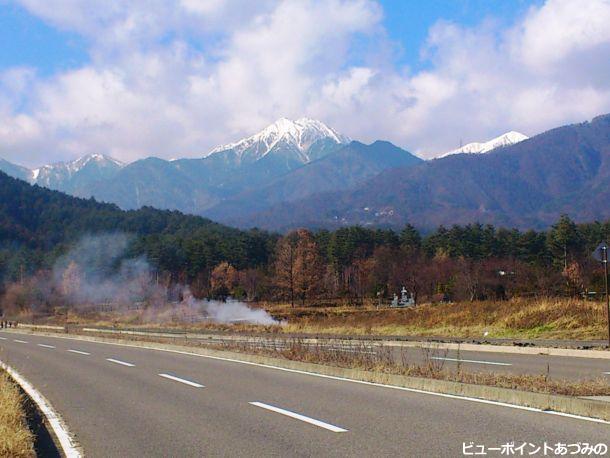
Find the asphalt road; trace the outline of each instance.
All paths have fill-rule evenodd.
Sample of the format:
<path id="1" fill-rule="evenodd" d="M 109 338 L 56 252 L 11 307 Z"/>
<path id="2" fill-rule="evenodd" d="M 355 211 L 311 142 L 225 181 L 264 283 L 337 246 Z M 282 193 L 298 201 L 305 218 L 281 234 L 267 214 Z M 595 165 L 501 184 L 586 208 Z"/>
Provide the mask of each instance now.
<path id="1" fill-rule="evenodd" d="M 485 371 L 499 373 L 538 375 L 547 375 L 552 379 L 562 379 L 575 380 L 605 378 L 610 384 L 610 359 L 604 359 L 558 356 L 552 356 L 541 354 L 536 355 L 486 352 L 456 351 L 432 350 L 424 356 L 420 350 L 409 349 L 408 354 L 413 355 L 413 359 L 424 361 L 429 358 L 449 369 L 457 369 L 459 364 L 464 370 L 480 372 Z"/>
<path id="2" fill-rule="evenodd" d="M 518 446 L 525 443 L 524 456 L 545 443 L 609 443 L 610 426 L 584 420 L 484 403 L 363 384 L 197 356 L 61 338 L 0 332 L 0 358 L 25 376 L 53 405 L 63 417 L 88 456 L 112 457 L 225 456 L 385 456 L 441 457 L 463 456 L 463 443 L 496 448 L 513 441 Z M 488 451 L 488 456 L 501 456 L 499 451 Z"/>
<path id="3" fill-rule="evenodd" d="M 514 374 L 541 375 L 547 375 L 553 379 L 560 379 L 575 380 L 605 378 L 610 384 L 610 359 L 589 358 L 561 356 L 552 356 L 544 354 L 520 354 L 484 351 L 477 351 L 451 350 L 435 347 L 425 349 L 413 347 L 388 347 L 364 346 L 360 345 L 348 347 L 331 345 L 326 347 L 330 351 L 354 353 L 365 357 L 374 353 L 382 353 L 389 354 L 396 361 L 422 365 L 433 364 L 438 368 L 453 370 L 461 369 L 473 372 L 488 372 Z"/>
<path id="4" fill-rule="evenodd" d="M 385 343 L 373 340 L 317 338 L 314 344 L 311 338 L 298 338 L 279 336 L 246 336 L 238 334 L 193 334 L 183 337 L 161 332 L 139 332 L 135 335 L 147 335 L 151 337 L 165 337 L 168 342 L 182 343 L 187 341 L 201 345 L 208 345 L 230 349 L 235 347 L 246 348 L 282 350 L 294 345 L 305 346 L 311 349 L 358 356 L 364 358 L 370 355 L 379 354 L 384 358 L 391 357 L 394 361 L 412 364 L 434 364 L 438 367 L 455 370 L 460 366 L 464 370 L 475 372 L 486 372 L 535 375 L 544 375 L 554 379 L 562 379 L 575 380 L 605 378 L 610 384 L 610 359 L 577 356 L 558 356 L 545 354 L 545 350 L 540 347 L 540 353 L 531 354 L 489 351 L 489 346 L 481 345 L 481 351 L 461 350 L 445 350 L 442 343 L 428 342 L 428 348 L 424 349 L 414 346 L 412 342 L 392 341 Z M 509 351 L 515 347 L 505 347 Z"/>

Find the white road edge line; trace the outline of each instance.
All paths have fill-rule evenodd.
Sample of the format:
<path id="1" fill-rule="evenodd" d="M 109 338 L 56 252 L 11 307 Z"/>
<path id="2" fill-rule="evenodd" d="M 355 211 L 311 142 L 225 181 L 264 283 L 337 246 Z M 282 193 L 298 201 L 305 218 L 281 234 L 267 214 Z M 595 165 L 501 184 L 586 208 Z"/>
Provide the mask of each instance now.
<path id="1" fill-rule="evenodd" d="M 485 364 L 491 365 L 508 366 L 512 366 L 512 363 L 508 363 L 488 361 L 478 360 L 462 359 L 446 357 L 434 357 L 434 356 L 430 359 L 441 360 L 470 363 Z"/>
<path id="2" fill-rule="evenodd" d="M 82 341 L 93 343 L 144 349 L 185 355 L 255 366 L 287 372 L 300 374 L 341 381 L 398 390 L 454 399 L 499 406 L 544 414 L 555 415 L 597 423 L 606 424 L 610 425 L 610 421 L 596 418 L 588 417 L 524 406 L 470 397 L 435 392 L 417 389 L 384 384 L 316 373 L 246 361 L 230 358 L 208 355 L 199 354 L 185 351 L 159 348 L 137 345 L 84 339 L 80 339 L 75 337 L 57 336 L 49 336 L 45 334 L 46 337 Z"/>
<path id="3" fill-rule="evenodd" d="M 107 361 L 121 365 L 129 367 L 133 367 L 136 365 L 134 364 L 111 358 L 106 358 Z"/>
<path id="4" fill-rule="evenodd" d="M 19 339 L 14 339 L 14 342 L 26 344 L 29 343 L 28 341 L 18 340 Z"/>
<path id="5" fill-rule="evenodd" d="M 80 458 L 82 455 L 74 443 L 67 427 L 61 418 L 51 405 L 47 399 L 38 391 L 22 376 L 16 371 L 0 360 L 0 367 L 6 371 L 21 387 L 27 394 L 37 405 L 40 410 L 46 418 L 59 442 L 63 452 L 67 458 Z"/>
<path id="6" fill-rule="evenodd" d="M 609 375 L 610 375 L 610 372 L 604 372 L 604 374 Z"/>
<path id="7" fill-rule="evenodd" d="M 198 388 L 204 388 L 204 385 L 184 379 L 164 373 L 157 374 L 164 378 L 168 379 L 188 385 Z"/>
<path id="8" fill-rule="evenodd" d="M 7 340 L 7 338 L 5 337 L 1 337 L 0 335 L 0 340 Z"/>
<path id="9" fill-rule="evenodd" d="M 348 430 L 343 428 L 339 427 L 293 412 L 270 405 L 259 402 L 249 402 L 249 404 L 271 411 L 308 423 L 331 431 L 337 433 L 348 432 Z"/>
<path id="10" fill-rule="evenodd" d="M 56 347 L 51 345 L 43 344 L 36 344 L 39 346 L 45 348 L 55 349 Z"/>
<path id="11" fill-rule="evenodd" d="M 69 352 L 70 352 L 83 355 L 90 355 L 90 353 L 82 351 L 70 349 L 66 350 Z"/>

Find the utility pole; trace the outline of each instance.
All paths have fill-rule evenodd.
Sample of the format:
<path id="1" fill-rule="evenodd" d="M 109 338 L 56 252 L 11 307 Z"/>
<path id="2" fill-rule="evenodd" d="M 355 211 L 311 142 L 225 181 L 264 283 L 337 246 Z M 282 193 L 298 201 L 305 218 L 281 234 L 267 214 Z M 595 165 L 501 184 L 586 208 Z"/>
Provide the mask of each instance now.
<path id="1" fill-rule="evenodd" d="M 608 295 L 608 246 L 604 245 L 602 248 L 602 257 L 604 265 L 604 284 L 606 288 L 606 318 L 608 322 L 608 347 L 610 347 L 610 298 Z"/>
<path id="2" fill-rule="evenodd" d="M 608 250 L 609 248 L 607 242 L 601 242 L 598 246 L 593 253 L 593 257 L 604 265 L 604 281 L 605 289 L 606 309 L 608 332 L 608 347 L 610 347 L 610 299 L 608 285 Z"/>
<path id="3" fill-rule="evenodd" d="M 295 246 L 294 248 L 293 244 L 291 239 L 290 244 L 290 289 L 291 307 L 294 308 L 294 252 Z"/>

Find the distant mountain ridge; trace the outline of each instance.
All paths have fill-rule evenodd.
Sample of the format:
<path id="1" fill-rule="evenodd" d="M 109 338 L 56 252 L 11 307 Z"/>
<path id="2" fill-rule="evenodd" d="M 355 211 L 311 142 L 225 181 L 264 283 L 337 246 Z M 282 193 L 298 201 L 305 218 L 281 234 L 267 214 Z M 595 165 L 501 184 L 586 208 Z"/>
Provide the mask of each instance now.
<path id="1" fill-rule="evenodd" d="M 121 162 L 102 154 L 89 154 L 73 161 L 50 164 L 34 169 L 29 169 L 25 167 L 13 164 L 0 158 L 0 170 L 12 176 L 37 185 L 65 192 L 72 193 L 79 189 L 79 185 L 86 185 L 88 181 L 96 181 L 111 177 L 126 165 Z"/>
<path id="2" fill-rule="evenodd" d="M 103 155 L 89 155 L 72 162 L 42 167 L 33 171 L 0 159 L 0 169 L 15 177 L 76 196 L 114 203 L 125 210 L 149 206 L 206 216 L 226 224 L 283 231 L 298 227 L 332 227 L 354 225 L 399 227 L 408 222 L 421 229 L 430 229 L 438 226 L 479 222 L 522 228 L 545 228 L 565 212 L 577 220 L 607 219 L 610 206 L 610 115 L 602 115 L 589 122 L 559 127 L 527 139 L 524 135 L 511 132 L 486 142 L 468 145 L 441 158 L 425 161 L 387 142 L 377 141 L 367 145 L 349 139 L 319 121 L 303 118 L 293 121 L 282 118 L 255 135 L 215 148 L 202 158 L 167 160 L 152 157 L 125 164 Z"/>
<path id="3" fill-rule="evenodd" d="M 72 161 L 48 165 L 32 170 L 28 181 L 32 184 L 37 184 L 41 186 L 62 191 L 71 194 L 85 193 L 90 183 L 100 181 L 112 177 L 117 173 L 126 165 L 121 162 L 108 156 L 98 154 L 90 154 Z"/>
<path id="4" fill-rule="evenodd" d="M 295 121 L 285 118 L 281 118 L 274 123 L 254 135 L 229 144 L 219 146 L 211 150 L 208 156 L 215 154 L 221 154 L 232 150 L 239 161 L 252 162 L 259 160 L 269 154 L 273 154 L 278 149 L 289 149 L 294 151 L 303 164 L 317 158 L 310 156 L 312 146 L 320 141 L 330 141 L 336 144 L 346 144 L 351 141 L 348 137 L 341 134 L 319 121 L 308 118 L 301 118 Z"/>
<path id="5" fill-rule="evenodd" d="M 275 180 L 266 186 L 245 191 L 223 201 L 205 213 L 208 217 L 225 221 L 229 224 L 234 220 L 241 219 L 281 202 L 290 202 L 321 192 L 347 190 L 359 184 L 383 171 L 397 167 L 411 167 L 424 161 L 388 142 L 377 141 L 369 145 L 354 141 L 348 145 Z"/>
<path id="6" fill-rule="evenodd" d="M 513 145 L 529 138 L 525 135 L 515 131 L 510 131 L 485 142 L 475 142 L 469 143 L 457 149 L 449 151 L 436 157 L 440 158 L 455 154 L 481 154 L 489 152 L 498 148 Z"/>
<path id="7" fill-rule="evenodd" d="M 269 229 L 284 230 L 296 227 L 333 227 L 349 225 L 382 226 L 400 227 L 408 222 L 421 229 L 431 229 L 439 226 L 477 222 L 520 228 L 545 228 L 565 212 L 578 221 L 604 220 L 610 212 L 610 115 L 602 115 L 588 122 L 556 128 L 515 144 L 499 148 L 482 155 L 470 154 L 457 154 L 412 166 L 386 169 L 355 188 L 344 191 L 320 193 L 292 202 L 279 203 L 256 214 L 231 220 L 232 224 L 245 227 L 256 226 Z"/>
<path id="8" fill-rule="evenodd" d="M 10 176 L 26 181 L 30 181 L 34 172 L 26 168 L 9 162 L 1 158 L 0 159 L 0 171 L 2 171 Z"/>
<path id="9" fill-rule="evenodd" d="M 31 170 L 0 160 L 0 170 L 25 181 L 80 197 L 93 197 L 101 201 L 114 203 L 124 209 L 137 209 L 144 205 L 202 215 L 218 212 L 224 204 L 255 195 L 260 191 L 266 194 L 256 207 L 260 210 L 273 203 L 301 198 L 321 190 L 340 190 L 354 185 L 386 168 L 421 161 L 398 147 L 388 148 L 384 142 L 373 143 L 364 156 L 359 146 L 350 148 L 351 140 L 320 121 L 304 117 L 295 121 L 281 118 L 256 134 L 238 141 L 217 147 L 201 158 L 166 160 L 150 157 L 127 164 L 96 153 L 70 162 L 54 164 Z M 299 187 L 280 185 L 281 181 L 289 183 L 299 177 Z M 254 209 L 256 202 L 250 200 L 246 207 Z M 316 176 L 317 171 L 325 177 Z M 343 150 L 337 157 L 333 155 Z"/>

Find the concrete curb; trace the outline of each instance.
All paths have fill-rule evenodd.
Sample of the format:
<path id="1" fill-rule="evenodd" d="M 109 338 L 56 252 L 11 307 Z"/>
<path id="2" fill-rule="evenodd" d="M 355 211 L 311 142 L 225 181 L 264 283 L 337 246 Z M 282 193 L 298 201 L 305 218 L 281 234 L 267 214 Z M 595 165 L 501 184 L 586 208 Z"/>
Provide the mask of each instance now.
<path id="1" fill-rule="evenodd" d="M 596 419 L 610 424 L 610 403 L 598 400 L 523 391 L 497 387 L 398 375 L 287 360 L 279 358 L 198 347 L 114 338 L 77 335 L 60 335 L 54 332 L 37 332 L 33 330 L 24 330 L 25 333 L 58 337 L 76 340 L 99 342 L 160 350 L 179 352 L 256 364 L 306 373 L 320 374 L 325 376 L 407 389 L 420 392 L 437 393 L 453 396 L 483 400 L 515 406 L 521 406 L 537 410 Z M 18 333 L 19 331 L 8 331 Z"/>

